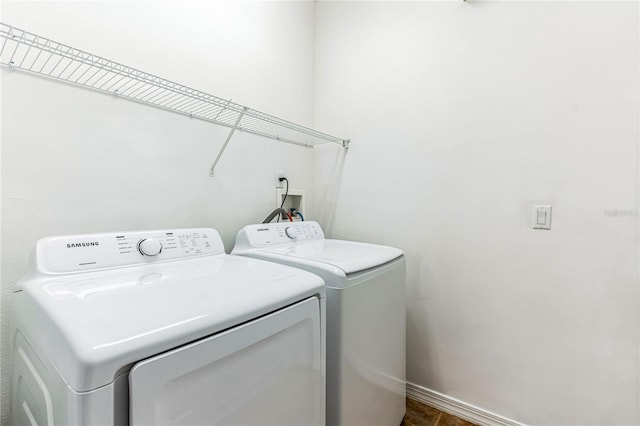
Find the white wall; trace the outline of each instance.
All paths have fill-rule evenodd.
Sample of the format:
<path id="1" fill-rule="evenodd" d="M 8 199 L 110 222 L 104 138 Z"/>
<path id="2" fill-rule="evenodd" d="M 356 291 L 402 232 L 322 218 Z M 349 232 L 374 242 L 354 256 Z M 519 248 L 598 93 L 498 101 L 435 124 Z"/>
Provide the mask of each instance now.
<path id="1" fill-rule="evenodd" d="M 639 424 L 639 281 L 638 218 L 639 16 L 637 2 L 319 2 L 316 8 L 316 126 L 352 138 L 354 144 L 345 157 L 330 147 L 315 151 L 317 211 L 333 237 L 380 242 L 403 248 L 408 259 L 408 378 L 412 383 L 517 421 L 538 425 Z M 538 203 L 553 204 L 553 230 L 531 230 L 531 205 Z"/>
<path id="2" fill-rule="evenodd" d="M 285 170 L 294 188 L 312 189 L 312 150 L 237 132 L 217 167 L 215 179 L 208 176 L 208 170 L 229 130 L 112 97 L 2 69 L 2 76 L 2 383 L 2 412 L 5 422 L 7 413 L 7 361 L 6 296 L 25 269 L 30 252 L 37 239 L 45 235 L 123 230 L 207 226 L 218 228 L 229 251 L 237 230 L 246 224 L 261 221 L 275 206 L 274 170 Z M 178 82 L 309 126 L 313 123 L 314 23 L 312 2 L 174 2 L 2 2 L 2 21 Z"/>
<path id="3" fill-rule="evenodd" d="M 333 236 L 392 244 L 406 250 L 408 261 L 408 377 L 413 383 L 529 424 L 640 424 L 638 384 L 639 356 L 638 227 L 638 3 L 590 2 L 321 2 L 316 5 L 316 54 L 314 59 L 314 15 L 311 3 L 244 2 L 175 2 L 2 2 L 1 20 L 197 88 L 305 124 L 313 125 L 315 80 L 316 127 L 354 140 L 348 153 L 325 146 L 312 151 L 243 134 L 235 136 L 213 180 L 206 174 L 227 130 L 110 97 L 2 70 L 2 296 L 23 272 L 36 239 L 48 234 L 185 226 L 218 227 L 229 250 L 238 227 L 262 219 L 273 205 L 273 169 L 286 169 L 295 188 L 314 189 L 316 211 Z M 554 206 L 552 231 L 530 230 L 530 205 L 545 202 Z M 2 352 L 2 414 L 6 415 L 6 352 Z M 6 296 L 2 297 L 2 349 L 6 348 Z"/>

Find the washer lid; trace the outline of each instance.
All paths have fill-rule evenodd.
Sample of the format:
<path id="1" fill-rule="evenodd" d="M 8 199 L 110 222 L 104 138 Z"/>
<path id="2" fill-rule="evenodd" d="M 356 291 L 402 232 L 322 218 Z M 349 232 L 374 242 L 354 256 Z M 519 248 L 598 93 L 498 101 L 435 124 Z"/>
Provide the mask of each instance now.
<path id="1" fill-rule="evenodd" d="M 261 249 L 263 252 L 329 264 L 342 270 L 346 275 L 379 266 L 402 256 L 403 252 L 399 249 L 392 247 L 366 243 L 341 240 L 323 239 L 314 241 Z"/>
<path id="2" fill-rule="evenodd" d="M 113 269 L 53 276 L 38 275 L 22 280 L 19 291 L 13 294 L 12 305 L 24 330 L 75 391 L 88 391 L 112 382 L 117 375 L 126 371 L 130 364 L 153 355 L 218 332 L 312 296 L 323 296 L 325 283 L 316 275 L 289 267 L 248 258 L 220 254 L 210 256 Z"/>

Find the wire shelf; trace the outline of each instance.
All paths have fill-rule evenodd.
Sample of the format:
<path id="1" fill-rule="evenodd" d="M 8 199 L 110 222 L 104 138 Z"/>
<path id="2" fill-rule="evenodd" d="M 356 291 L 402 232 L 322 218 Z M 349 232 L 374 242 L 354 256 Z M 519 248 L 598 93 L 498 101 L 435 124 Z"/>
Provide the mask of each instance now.
<path id="1" fill-rule="evenodd" d="M 19 70 L 87 88 L 212 123 L 228 127 L 232 129 L 222 149 L 223 151 L 234 130 L 242 131 L 286 142 L 309 147 L 317 144 L 329 142 L 339 144 L 347 149 L 349 140 L 336 137 L 197 90 L 37 35 L 0 22 L 0 35 L 2 42 L 0 53 L 0 63 L 14 70 Z M 216 164 L 222 152 L 217 157 Z"/>

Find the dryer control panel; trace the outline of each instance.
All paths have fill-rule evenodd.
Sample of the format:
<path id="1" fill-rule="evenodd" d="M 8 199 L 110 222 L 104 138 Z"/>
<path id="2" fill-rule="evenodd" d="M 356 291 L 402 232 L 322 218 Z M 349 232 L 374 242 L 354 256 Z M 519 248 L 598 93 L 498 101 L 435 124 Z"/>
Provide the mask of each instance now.
<path id="1" fill-rule="evenodd" d="M 303 222 L 286 222 L 250 225 L 243 228 L 238 234 L 236 241 L 236 249 L 240 245 L 246 248 L 252 247 L 255 248 L 264 247 L 281 244 L 290 244 L 298 242 L 305 242 L 324 239 L 324 234 L 318 222 L 308 221 Z"/>
<path id="2" fill-rule="evenodd" d="M 36 248 L 36 262 L 38 270 L 43 273 L 66 273 L 127 266 L 210 255 L 224 254 L 223 243 L 217 231 L 209 228 L 194 228 L 188 229 L 162 230 L 91 234 L 47 237 L 38 241 Z"/>

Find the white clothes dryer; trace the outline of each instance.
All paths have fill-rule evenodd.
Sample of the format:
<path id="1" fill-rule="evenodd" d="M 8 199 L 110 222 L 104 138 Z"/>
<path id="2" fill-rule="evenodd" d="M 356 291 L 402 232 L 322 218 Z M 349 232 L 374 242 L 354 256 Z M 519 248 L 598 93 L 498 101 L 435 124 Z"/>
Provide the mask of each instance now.
<path id="1" fill-rule="evenodd" d="M 405 263 L 403 252 L 393 247 L 357 242 L 327 239 L 318 223 L 310 221 L 248 225 L 238 233 L 232 254 L 242 255 L 300 268 L 318 275 L 326 281 L 327 310 L 327 424 L 332 425 L 399 425 L 405 415 L 406 373 L 405 324 L 406 320 Z"/>
<path id="2" fill-rule="evenodd" d="M 202 228 L 50 237 L 38 241 L 30 272 L 20 280 L 10 302 L 11 378 L 10 411 L 11 425 L 325 425 L 324 284 L 318 276 L 286 266 L 225 254 L 219 234 L 214 229 Z"/>

